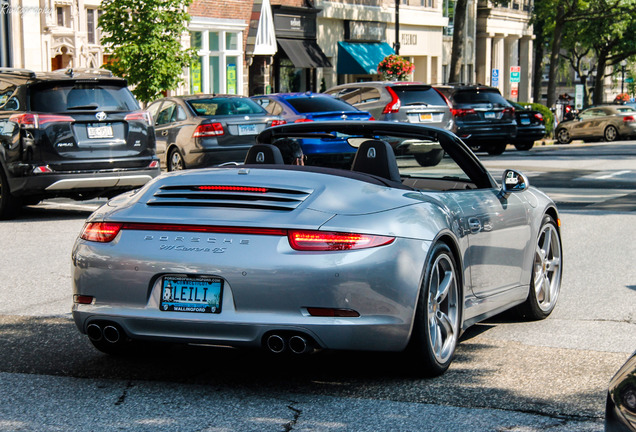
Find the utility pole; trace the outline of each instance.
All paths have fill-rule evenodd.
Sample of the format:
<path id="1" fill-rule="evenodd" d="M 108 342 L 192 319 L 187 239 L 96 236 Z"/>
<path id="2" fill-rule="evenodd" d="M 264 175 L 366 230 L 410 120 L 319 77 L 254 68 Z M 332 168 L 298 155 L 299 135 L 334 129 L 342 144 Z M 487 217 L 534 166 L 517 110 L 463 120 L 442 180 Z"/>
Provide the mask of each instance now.
<path id="1" fill-rule="evenodd" d="M 396 55 L 399 55 L 400 46 L 399 31 L 399 4 L 400 0 L 395 0 L 395 41 L 394 48 Z"/>

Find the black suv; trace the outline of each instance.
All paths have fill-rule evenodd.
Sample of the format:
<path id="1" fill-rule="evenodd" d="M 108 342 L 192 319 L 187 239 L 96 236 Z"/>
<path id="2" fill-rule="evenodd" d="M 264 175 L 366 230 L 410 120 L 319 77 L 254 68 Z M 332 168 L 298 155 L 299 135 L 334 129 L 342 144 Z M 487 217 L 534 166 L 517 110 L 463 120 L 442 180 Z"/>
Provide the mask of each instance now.
<path id="1" fill-rule="evenodd" d="M 115 78 L 106 70 L 66 71 L 39 73 L 22 69 L 0 68 L 0 219 L 11 217 L 21 205 L 36 203 L 45 198 L 56 197 L 67 197 L 79 200 L 113 196 L 124 191 L 139 187 L 160 173 L 152 120 L 147 112 L 141 110 L 124 79 Z"/>
<path id="2" fill-rule="evenodd" d="M 513 141 L 517 133 L 517 127 L 514 107 L 504 99 L 497 88 L 479 85 L 462 85 L 452 86 L 436 86 L 450 101 L 452 105 L 452 112 L 455 123 L 453 131 L 468 145 L 474 150 L 487 152 L 492 155 L 497 155 L 504 152 L 507 144 Z"/>

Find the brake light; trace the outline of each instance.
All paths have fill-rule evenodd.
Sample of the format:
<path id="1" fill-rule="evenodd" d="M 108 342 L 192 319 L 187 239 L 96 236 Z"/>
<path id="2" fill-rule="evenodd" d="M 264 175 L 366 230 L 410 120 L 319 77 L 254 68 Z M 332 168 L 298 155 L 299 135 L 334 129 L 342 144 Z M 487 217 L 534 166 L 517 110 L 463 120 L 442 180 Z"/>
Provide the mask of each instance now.
<path id="1" fill-rule="evenodd" d="M 398 113 L 401 106 L 401 102 L 397 95 L 393 89 L 389 87 L 385 87 L 389 93 L 391 97 L 391 101 L 385 106 L 382 113 L 385 114 L 394 113 Z"/>
<path id="2" fill-rule="evenodd" d="M 286 124 L 286 121 L 281 119 L 282 120 L 272 120 L 270 127 L 272 127 Z"/>
<path id="3" fill-rule="evenodd" d="M 474 109 L 470 108 L 471 109 L 451 109 L 451 112 L 454 117 L 461 117 L 477 113 Z"/>
<path id="4" fill-rule="evenodd" d="M 433 88 L 444 100 L 449 108 L 450 109 L 452 110 L 452 105 L 450 101 L 446 96 L 446 95 L 436 88 L 433 87 Z"/>
<path id="5" fill-rule="evenodd" d="M 217 123 L 200 124 L 195 130 L 192 136 L 193 138 L 197 138 L 215 136 L 222 136 L 225 132 L 221 123 L 215 122 Z"/>
<path id="6" fill-rule="evenodd" d="M 506 117 L 514 117 L 515 110 L 514 107 L 508 107 L 503 110 L 503 116 Z"/>
<path id="7" fill-rule="evenodd" d="M 628 116 L 624 116 L 623 118 L 623 122 L 626 123 L 634 122 L 635 121 L 634 116 L 630 115 Z"/>
<path id="8" fill-rule="evenodd" d="M 85 240 L 104 243 L 112 241 L 118 234 L 122 228 L 122 223 L 109 223 L 99 222 L 97 223 L 86 223 L 83 228 L 80 237 Z"/>
<path id="9" fill-rule="evenodd" d="M 292 248 L 296 250 L 305 251 L 323 251 L 346 250 L 370 248 L 386 245 L 391 243 L 396 239 L 392 237 L 352 233 L 312 231 L 290 231 L 288 234 L 288 239 Z"/>
<path id="10" fill-rule="evenodd" d="M 304 118 L 300 118 L 302 119 L 297 119 L 293 122 L 296 123 L 313 122 L 313 120 L 312 119 Z"/>
<path id="11" fill-rule="evenodd" d="M 543 115 L 540 113 L 535 113 L 534 116 L 538 121 L 543 122 L 544 120 Z"/>
<path id="12" fill-rule="evenodd" d="M 160 167 L 159 162 L 160 161 L 154 160 L 152 161 L 151 161 L 148 167 L 149 168 L 151 169 L 158 168 Z"/>
<path id="13" fill-rule="evenodd" d="M 372 121 L 376 121 L 376 119 L 372 116 L 367 120 Z"/>
<path id="14" fill-rule="evenodd" d="M 268 188 L 258 187 L 236 186 L 228 186 L 212 185 L 207 186 L 200 186 L 196 187 L 196 189 L 204 191 L 236 192 L 259 193 L 268 193 Z"/>
<path id="15" fill-rule="evenodd" d="M 9 117 L 9 121 L 17 123 L 26 129 L 37 129 L 41 126 L 47 123 L 60 122 L 73 122 L 76 120 L 72 117 L 66 115 L 42 114 L 24 113 L 22 114 L 15 114 Z"/>
<path id="16" fill-rule="evenodd" d="M 136 112 L 130 113 L 125 116 L 125 120 L 128 121 L 143 121 L 147 123 L 148 125 L 152 125 L 152 118 L 149 113 L 150 112 L 144 111 L 138 111 Z"/>

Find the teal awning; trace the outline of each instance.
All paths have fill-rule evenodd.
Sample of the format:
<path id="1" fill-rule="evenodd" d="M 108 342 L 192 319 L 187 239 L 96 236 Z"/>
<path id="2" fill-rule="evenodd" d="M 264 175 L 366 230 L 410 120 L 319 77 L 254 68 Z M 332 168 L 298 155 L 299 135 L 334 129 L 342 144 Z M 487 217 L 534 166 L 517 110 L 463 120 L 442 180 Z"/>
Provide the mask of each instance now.
<path id="1" fill-rule="evenodd" d="M 338 51 L 337 74 L 376 74 L 378 64 L 387 56 L 395 53 L 389 44 L 384 42 L 366 43 L 338 42 L 339 47 Z"/>

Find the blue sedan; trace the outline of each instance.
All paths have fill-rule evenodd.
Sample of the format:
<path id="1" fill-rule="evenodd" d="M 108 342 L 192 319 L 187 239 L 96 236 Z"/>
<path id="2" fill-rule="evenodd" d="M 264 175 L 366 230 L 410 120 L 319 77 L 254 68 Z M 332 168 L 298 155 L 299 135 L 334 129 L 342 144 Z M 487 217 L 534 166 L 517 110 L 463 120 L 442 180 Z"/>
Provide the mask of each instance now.
<path id="1" fill-rule="evenodd" d="M 288 123 L 297 123 L 319 121 L 357 120 L 364 121 L 375 120 L 369 112 L 359 110 L 352 105 L 328 95 L 320 93 L 305 92 L 303 93 L 283 93 L 255 96 L 251 97 L 270 113 L 276 113 Z M 356 150 L 345 141 L 339 138 L 306 138 L 299 141 L 307 160 L 307 165 L 315 165 L 340 167 L 350 165 Z"/>

